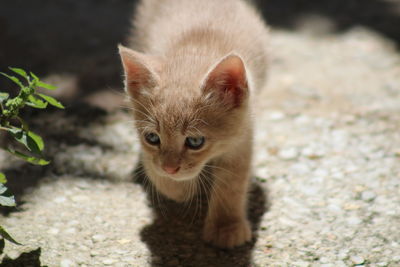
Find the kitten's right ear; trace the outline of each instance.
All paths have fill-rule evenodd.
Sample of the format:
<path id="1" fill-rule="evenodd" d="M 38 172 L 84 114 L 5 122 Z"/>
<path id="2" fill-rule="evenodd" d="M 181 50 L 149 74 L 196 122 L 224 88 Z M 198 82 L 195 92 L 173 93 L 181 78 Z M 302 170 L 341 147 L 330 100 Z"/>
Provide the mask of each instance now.
<path id="1" fill-rule="evenodd" d="M 240 106 L 244 103 L 248 96 L 248 85 L 245 66 L 241 57 L 234 53 L 231 53 L 220 60 L 207 75 L 207 77 L 204 82 L 203 89 L 207 94 L 212 93 L 209 95 L 216 95 L 221 103 L 228 108 L 235 108 Z"/>
<path id="2" fill-rule="evenodd" d="M 126 47 L 119 45 L 119 52 L 124 70 L 125 76 L 125 89 L 130 96 L 135 97 L 144 91 L 156 86 L 158 81 L 158 77 L 155 71 L 157 70 L 158 63 L 156 59 L 150 56 L 135 51 Z"/>

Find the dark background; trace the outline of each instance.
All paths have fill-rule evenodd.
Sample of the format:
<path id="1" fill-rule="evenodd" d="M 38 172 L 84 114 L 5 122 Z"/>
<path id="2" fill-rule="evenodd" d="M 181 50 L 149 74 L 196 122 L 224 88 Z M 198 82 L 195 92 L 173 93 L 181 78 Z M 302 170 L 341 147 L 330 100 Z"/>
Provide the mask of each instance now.
<path id="1" fill-rule="evenodd" d="M 71 75 L 76 79 L 74 96 L 71 101 L 75 100 L 102 88 L 109 87 L 121 90 L 121 69 L 116 47 L 118 43 L 123 43 L 129 32 L 130 22 L 136 1 L 130 0 L 86 0 L 82 1 L 72 0 L 15 0 L 11 1 L 2 1 L 0 9 L 0 71 L 5 71 L 8 66 L 20 67 L 31 71 L 42 77 L 53 74 L 62 75 Z M 392 40 L 398 45 L 400 41 L 400 1 L 396 0 L 257 0 L 256 3 L 270 25 L 274 28 L 282 28 L 290 30 L 296 30 L 300 20 L 307 16 L 318 15 L 330 20 L 335 32 L 342 32 L 356 26 L 364 26 L 381 34 Z M 11 85 L 3 79 L 0 79 L 0 85 L 2 89 Z"/>

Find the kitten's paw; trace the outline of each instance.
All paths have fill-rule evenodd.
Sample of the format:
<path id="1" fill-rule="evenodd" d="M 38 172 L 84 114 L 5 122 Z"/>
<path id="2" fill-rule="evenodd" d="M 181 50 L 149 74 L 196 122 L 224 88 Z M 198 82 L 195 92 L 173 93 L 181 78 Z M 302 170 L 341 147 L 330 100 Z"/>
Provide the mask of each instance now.
<path id="1" fill-rule="evenodd" d="M 229 223 L 221 225 L 217 225 L 211 222 L 206 221 L 204 229 L 203 238 L 206 242 L 209 242 L 219 247 L 224 248 L 232 248 L 243 244 L 251 240 L 251 232 L 249 222 L 246 220 L 241 220 L 241 221 Z"/>

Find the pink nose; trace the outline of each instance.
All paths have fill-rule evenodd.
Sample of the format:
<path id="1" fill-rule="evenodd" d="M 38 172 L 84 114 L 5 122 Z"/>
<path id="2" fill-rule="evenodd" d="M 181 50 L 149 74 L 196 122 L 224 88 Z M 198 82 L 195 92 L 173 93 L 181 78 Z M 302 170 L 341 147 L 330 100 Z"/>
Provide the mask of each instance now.
<path id="1" fill-rule="evenodd" d="M 164 166 L 162 167 L 165 172 L 169 174 L 174 174 L 178 172 L 180 168 L 178 165 L 178 167 Z"/>

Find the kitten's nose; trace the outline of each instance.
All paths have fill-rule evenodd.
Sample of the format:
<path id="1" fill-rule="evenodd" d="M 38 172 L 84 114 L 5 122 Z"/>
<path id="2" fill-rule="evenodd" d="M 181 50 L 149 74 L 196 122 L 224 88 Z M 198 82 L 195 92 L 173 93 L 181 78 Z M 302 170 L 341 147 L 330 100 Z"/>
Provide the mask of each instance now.
<path id="1" fill-rule="evenodd" d="M 163 166 L 163 168 L 162 166 L 163 170 L 169 174 L 174 174 L 178 172 L 180 168 L 180 166 L 174 167 L 176 166 Z"/>

